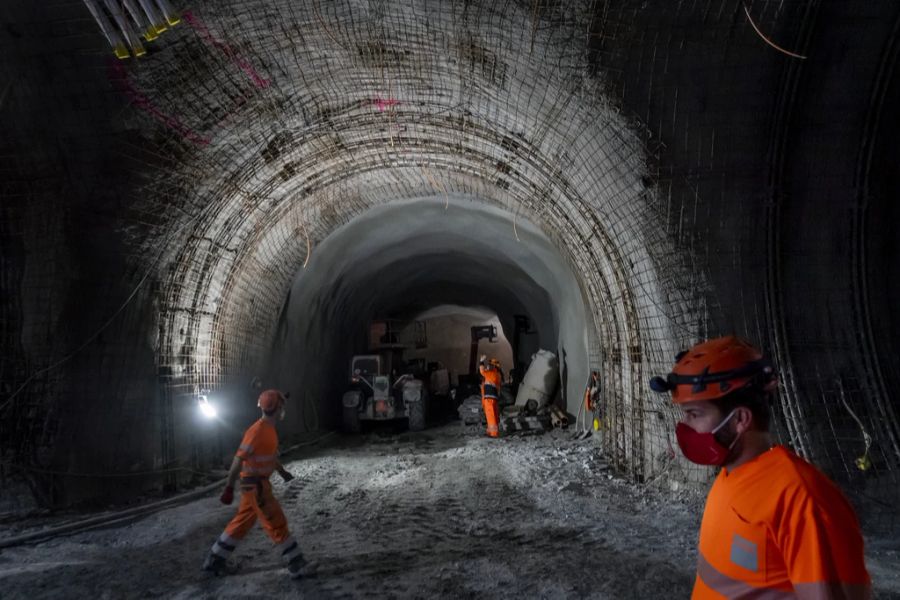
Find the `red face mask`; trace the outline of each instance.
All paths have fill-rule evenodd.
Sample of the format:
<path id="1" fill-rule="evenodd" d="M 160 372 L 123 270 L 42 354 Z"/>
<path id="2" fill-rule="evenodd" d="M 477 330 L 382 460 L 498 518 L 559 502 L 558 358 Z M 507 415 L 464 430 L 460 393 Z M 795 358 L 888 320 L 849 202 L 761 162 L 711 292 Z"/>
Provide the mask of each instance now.
<path id="1" fill-rule="evenodd" d="M 738 437 L 727 447 L 718 442 L 713 435 L 720 430 L 730 419 L 735 414 L 734 409 L 713 431 L 701 434 L 683 422 L 678 423 L 675 430 L 677 442 L 685 457 L 691 462 L 702 465 L 722 465 L 726 460 L 730 451 L 737 442 Z"/>

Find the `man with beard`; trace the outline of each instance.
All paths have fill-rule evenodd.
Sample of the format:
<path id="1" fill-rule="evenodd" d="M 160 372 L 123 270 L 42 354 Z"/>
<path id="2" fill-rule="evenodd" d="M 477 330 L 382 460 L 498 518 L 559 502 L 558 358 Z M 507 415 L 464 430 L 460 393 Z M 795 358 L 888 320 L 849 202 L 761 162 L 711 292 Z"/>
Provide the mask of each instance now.
<path id="1" fill-rule="evenodd" d="M 769 405 L 777 388 L 777 376 L 770 362 L 751 344 L 732 335 L 703 342 L 678 355 L 672 371 L 666 378 L 654 377 L 649 384 L 657 392 L 671 392 L 673 401 L 683 410 L 684 418 L 675 428 L 678 444 L 687 459 L 697 464 L 722 466 L 709 492 L 700 530 L 697 574 L 692 599 L 721 598 L 870 598 L 871 582 L 864 563 L 863 542 L 857 517 L 838 487 L 813 466 L 783 446 L 774 443 L 769 432 Z"/>

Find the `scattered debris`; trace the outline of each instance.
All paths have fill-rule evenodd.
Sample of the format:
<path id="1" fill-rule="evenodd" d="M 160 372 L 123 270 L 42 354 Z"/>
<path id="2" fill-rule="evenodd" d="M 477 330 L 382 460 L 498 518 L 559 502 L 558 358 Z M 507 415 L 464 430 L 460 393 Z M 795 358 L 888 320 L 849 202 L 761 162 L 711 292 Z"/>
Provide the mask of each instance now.
<path id="1" fill-rule="evenodd" d="M 274 488 L 306 556 L 320 565 L 317 577 L 292 580 L 265 534 L 255 529 L 234 554 L 244 567 L 229 577 L 211 577 L 199 570 L 210 542 L 232 510 L 210 497 L 159 512 L 126 526 L 84 532 L 33 545 L 5 549 L 0 557 L 0 585 L 5 599 L 94 597 L 147 598 L 343 597 L 628 598 L 689 597 L 694 578 L 697 534 L 703 503 L 703 490 L 662 491 L 632 484 L 614 475 L 595 443 L 574 441 L 568 431 L 552 429 L 539 436 L 511 436 L 500 441 L 474 435 L 454 424 L 421 432 L 407 432 L 384 440 L 374 435 L 337 436 L 286 465 L 300 485 L 274 482 Z M 900 592 L 895 541 L 882 549 L 867 540 L 867 557 L 879 598 Z"/>

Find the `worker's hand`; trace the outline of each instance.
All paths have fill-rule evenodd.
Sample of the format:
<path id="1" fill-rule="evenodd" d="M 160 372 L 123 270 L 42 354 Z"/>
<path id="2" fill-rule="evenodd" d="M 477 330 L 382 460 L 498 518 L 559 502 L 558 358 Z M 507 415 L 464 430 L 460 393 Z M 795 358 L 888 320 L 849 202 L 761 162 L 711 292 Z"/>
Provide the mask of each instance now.
<path id="1" fill-rule="evenodd" d="M 279 472 L 279 474 L 284 482 L 288 482 L 294 479 L 294 477 L 290 472 L 286 470 L 283 470 Z"/>
<path id="2" fill-rule="evenodd" d="M 480 363 L 484 363 L 485 362 L 487 358 L 486 355 L 481 355 L 480 359 L 479 360 Z"/>
<path id="3" fill-rule="evenodd" d="M 220 497 L 220 500 L 223 504 L 228 505 L 232 504 L 234 496 L 234 491 L 232 486 L 226 486 L 223 492 Z"/>

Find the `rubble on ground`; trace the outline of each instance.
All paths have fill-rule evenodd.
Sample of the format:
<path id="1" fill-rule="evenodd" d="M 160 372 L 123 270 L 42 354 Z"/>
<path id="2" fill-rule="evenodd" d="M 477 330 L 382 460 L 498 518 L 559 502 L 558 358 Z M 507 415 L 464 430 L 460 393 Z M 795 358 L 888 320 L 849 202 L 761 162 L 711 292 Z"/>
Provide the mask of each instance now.
<path id="1" fill-rule="evenodd" d="M 542 435 L 492 439 L 476 434 L 482 426 L 453 424 L 423 432 L 389 436 L 376 431 L 363 435 L 335 437 L 329 445 L 310 450 L 285 464 L 297 477 L 287 484 L 273 478 L 273 486 L 306 557 L 320 563 L 317 577 L 292 581 L 267 538 L 257 526 L 235 552 L 237 574 L 218 578 L 201 573 L 200 566 L 211 544 L 235 511 L 235 506 L 222 506 L 214 496 L 168 509 L 121 527 L 90 531 L 35 544 L 4 549 L 0 555 L 0 585 L 4 599 L 93 597 L 142 598 L 352 597 L 433 598 L 687 598 L 693 583 L 702 492 L 685 489 L 674 492 L 662 485 L 639 486 L 621 479 L 602 456 L 595 438 L 577 441 L 572 431 L 554 429 Z M 893 569 L 876 558 L 872 572 L 890 573 Z M 900 590 L 896 576 L 891 590 Z"/>

